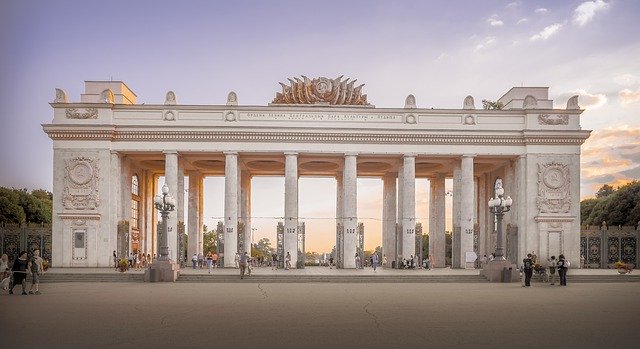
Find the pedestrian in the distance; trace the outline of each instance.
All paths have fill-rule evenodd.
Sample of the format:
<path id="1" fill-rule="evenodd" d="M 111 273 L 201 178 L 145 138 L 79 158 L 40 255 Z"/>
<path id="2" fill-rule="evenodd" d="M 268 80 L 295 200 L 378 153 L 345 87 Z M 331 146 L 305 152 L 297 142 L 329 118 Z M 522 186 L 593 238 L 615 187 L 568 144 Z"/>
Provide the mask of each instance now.
<path id="1" fill-rule="evenodd" d="M 387 254 L 383 255 L 382 263 L 382 267 L 386 269 L 388 266 L 388 260 L 386 255 Z"/>
<path id="2" fill-rule="evenodd" d="M 530 287 L 530 283 L 533 271 L 533 264 L 532 255 L 530 252 L 527 256 L 527 258 L 523 259 L 523 267 L 525 278 L 525 285 L 526 287 Z"/>
<path id="3" fill-rule="evenodd" d="M 218 254 L 216 253 L 215 252 L 212 256 L 212 260 L 213 268 L 217 268 L 218 260 Z"/>
<path id="4" fill-rule="evenodd" d="M 208 269 L 208 273 L 211 274 L 212 271 L 213 257 L 211 253 L 212 252 L 208 252 L 206 259 Z"/>
<path id="5" fill-rule="evenodd" d="M 13 283 L 9 291 L 9 294 L 13 294 L 13 289 L 17 284 L 21 284 L 22 288 L 22 295 L 27 295 L 26 288 L 26 280 L 27 276 L 28 266 L 27 251 L 21 251 L 18 258 L 14 262 L 11 270 L 13 274 Z"/>
<path id="6" fill-rule="evenodd" d="M 36 248 L 33 252 L 33 256 L 29 264 L 32 277 L 32 284 L 30 289 L 29 294 L 34 295 L 40 295 L 39 286 L 39 277 L 44 274 L 42 259 L 40 256 L 40 250 Z"/>
<path id="7" fill-rule="evenodd" d="M 334 260 L 333 256 L 330 256 L 329 261 L 329 265 L 331 270 L 332 269 L 334 261 Z"/>
<path id="8" fill-rule="evenodd" d="M 194 253 L 192 257 L 192 266 L 195 271 L 197 265 L 198 259 L 198 257 L 196 253 Z"/>
<path id="9" fill-rule="evenodd" d="M 278 266 L 277 264 L 278 262 L 277 254 L 275 253 L 274 252 L 271 256 L 272 262 L 272 266 L 271 264 L 272 270 L 276 270 Z"/>
<path id="10" fill-rule="evenodd" d="M 285 270 L 289 270 L 291 267 L 291 256 L 289 252 L 288 251 L 285 257 Z"/>
<path id="11" fill-rule="evenodd" d="M 239 259 L 240 275 L 242 280 L 244 277 L 245 272 L 247 268 L 250 257 L 247 254 L 247 252 L 245 252 L 241 255 Z"/>
<path id="12" fill-rule="evenodd" d="M 378 263 L 378 256 L 375 252 L 371 257 L 372 265 L 374 272 L 376 271 Z"/>
<path id="13" fill-rule="evenodd" d="M 116 251 L 114 249 L 112 256 L 113 256 L 114 266 L 115 270 L 118 271 L 118 263 Z"/>
<path id="14" fill-rule="evenodd" d="M 566 260 L 564 255 L 560 253 L 558 263 L 557 261 L 558 272 L 560 280 L 560 286 L 566 286 L 566 278 L 567 270 L 569 266 L 569 262 Z"/>
<path id="15" fill-rule="evenodd" d="M 552 255 L 548 262 L 548 266 L 549 270 L 551 285 L 555 285 L 556 275 L 556 270 L 557 264 L 556 257 Z"/>
<path id="16" fill-rule="evenodd" d="M 355 256 L 355 264 L 356 270 L 360 269 L 361 267 L 361 261 L 360 257 L 358 253 L 356 253 Z"/>
<path id="17" fill-rule="evenodd" d="M 234 263 L 236 270 L 239 266 L 239 263 L 240 257 L 238 253 L 236 253 L 234 259 Z"/>

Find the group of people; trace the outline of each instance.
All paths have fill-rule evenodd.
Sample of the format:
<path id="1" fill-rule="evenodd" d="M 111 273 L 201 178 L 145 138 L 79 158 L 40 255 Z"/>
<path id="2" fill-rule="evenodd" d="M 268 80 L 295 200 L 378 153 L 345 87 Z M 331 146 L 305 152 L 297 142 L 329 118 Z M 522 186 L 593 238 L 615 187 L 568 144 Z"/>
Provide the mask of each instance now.
<path id="1" fill-rule="evenodd" d="M 560 281 L 559 286 L 566 286 L 567 284 L 566 277 L 567 271 L 570 266 L 570 264 L 563 254 L 559 254 L 557 261 L 555 256 L 551 256 L 547 263 L 547 266 L 549 274 L 550 284 L 555 286 L 556 278 L 556 270 L 559 277 Z M 528 253 L 526 258 L 523 259 L 523 263 L 521 267 L 522 277 L 521 276 L 522 283 L 522 287 L 531 287 L 530 282 L 533 274 L 534 268 L 537 263 L 537 256 L 533 253 Z"/>
<path id="2" fill-rule="evenodd" d="M 2 289 L 9 291 L 9 294 L 13 294 L 13 290 L 16 285 L 20 284 L 22 288 L 22 295 L 40 295 L 39 286 L 39 278 L 44 274 L 43 259 L 41 258 L 39 249 L 35 249 L 31 258 L 28 258 L 28 251 L 21 251 L 17 259 L 13 262 L 13 266 L 9 270 L 9 262 L 7 254 L 3 254 L 0 260 L 0 264 L 1 280 L 0 284 Z M 31 275 L 31 288 L 27 293 L 27 279 Z"/>
<path id="3" fill-rule="evenodd" d="M 192 265 L 193 269 L 199 268 L 202 269 L 206 265 L 208 269 L 208 273 L 211 274 L 213 268 L 220 268 L 219 261 L 222 261 L 221 254 L 219 255 L 216 253 L 208 252 L 205 257 L 202 253 L 196 254 L 195 252 L 192 257 Z"/>

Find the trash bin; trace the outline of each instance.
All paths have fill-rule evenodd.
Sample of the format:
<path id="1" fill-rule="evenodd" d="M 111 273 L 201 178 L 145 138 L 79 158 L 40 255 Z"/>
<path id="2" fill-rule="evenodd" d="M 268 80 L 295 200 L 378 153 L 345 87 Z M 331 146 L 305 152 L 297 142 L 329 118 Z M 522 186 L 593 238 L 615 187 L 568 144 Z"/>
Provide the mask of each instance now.
<path id="1" fill-rule="evenodd" d="M 508 267 L 510 268 L 504 267 L 502 272 L 502 276 L 501 281 L 504 282 L 511 282 L 512 267 Z"/>
<path id="2" fill-rule="evenodd" d="M 396 267 L 396 261 L 392 261 L 391 266 L 394 270 Z"/>
<path id="3" fill-rule="evenodd" d="M 149 282 L 158 282 L 159 279 L 158 270 L 154 268 L 151 268 L 147 271 L 149 271 Z"/>

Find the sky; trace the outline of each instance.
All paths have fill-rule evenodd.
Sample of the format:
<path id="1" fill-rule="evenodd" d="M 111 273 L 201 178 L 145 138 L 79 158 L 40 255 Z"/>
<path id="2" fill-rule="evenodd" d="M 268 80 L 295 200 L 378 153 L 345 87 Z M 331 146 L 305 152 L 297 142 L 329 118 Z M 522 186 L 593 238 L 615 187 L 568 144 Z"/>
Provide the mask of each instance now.
<path id="1" fill-rule="evenodd" d="M 180 104 L 224 104 L 229 90 L 237 91 L 239 104 L 266 105 L 280 89 L 278 82 L 299 75 L 356 78 L 362 84 L 370 102 L 378 107 L 402 107 L 406 96 L 414 93 L 419 107 L 460 108 L 465 96 L 495 100 L 513 86 L 548 86 L 556 107 L 563 108 L 570 95 L 579 94 L 582 109 L 581 127 L 594 132 L 582 147 L 581 198 L 592 197 L 602 184 L 621 185 L 640 176 L 640 20 L 640 1 L 329 1 L 64 1 L 0 1 L 0 186 L 52 189 L 52 143 L 39 126 L 52 120 L 51 102 L 56 87 L 64 89 L 72 101 L 79 101 L 85 80 L 123 80 L 138 96 L 138 103 L 163 103 L 167 90 L 174 90 Z M 307 217 L 307 250 L 328 251 L 334 242 L 334 222 L 319 224 L 335 216 L 335 180 L 300 179 L 300 216 Z M 380 240 L 382 181 L 373 179 L 358 180 L 358 208 L 367 228 L 366 247 L 372 249 Z M 253 217 L 281 217 L 284 205 L 284 178 L 256 178 L 253 182 Z M 215 217 L 222 216 L 222 201 L 214 199 L 223 187 L 221 178 L 206 179 L 205 223 L 215 227 Z M 266 236 L 274 240 L 276 219 L 253 219 L 257 237 Z M 426 217 L 427 182 L 417 181 L 417 217 Z"/>

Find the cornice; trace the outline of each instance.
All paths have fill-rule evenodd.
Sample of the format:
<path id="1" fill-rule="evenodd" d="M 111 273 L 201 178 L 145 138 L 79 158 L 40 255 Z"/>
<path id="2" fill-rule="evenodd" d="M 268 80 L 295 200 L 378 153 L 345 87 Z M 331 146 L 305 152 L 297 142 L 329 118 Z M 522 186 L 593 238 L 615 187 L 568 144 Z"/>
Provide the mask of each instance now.
<path id="1" fill-rule="evenodd" d="M 453 134 L 440 132 L 404 133 L 331 132 L 295 131 L 286 132 L 276 131 L 244 131 L 222 130 L 122 130 L 114 127 L 94 128 L 71 128 L 52 125 L 43 125 L 44 130 L 52 140 L 105 140 L 117 142 L 122 141 L 143 141 L 220 142 L 287 142 L 310 143 L 328 143 L 335 142 L 369 144 L 424 144 L 435 145 L 439 144 L 484 145 L 516 145 L 539 144 L 568 145 L 580 145 L 589 137 L 590 131 L 565 131 L 561 133 L 549 132 L 538 133 L 534 132 L 503 134 L 499 133 L 487 134 L 476 133 L 470 134 Z"/>

